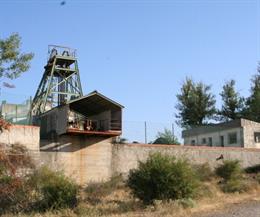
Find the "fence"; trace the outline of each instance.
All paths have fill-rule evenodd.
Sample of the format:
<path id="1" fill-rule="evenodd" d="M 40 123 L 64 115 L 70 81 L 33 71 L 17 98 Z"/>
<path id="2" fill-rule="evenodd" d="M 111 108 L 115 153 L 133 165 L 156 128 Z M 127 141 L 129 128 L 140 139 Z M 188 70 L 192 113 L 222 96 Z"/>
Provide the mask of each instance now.
<path id="1" fill-rule="evenodd" d="M 164 132 L 165 129 L 170 130 L 174 136 L 178 138 L 179 141 L 181 141 L 181 129 L 174 124 L 175 123 L 168 122 L 160 123 L 162 122 L 144 121 L 123 121 L 123 129 L 121 138 L 123 138 L 132 143 L 153 143 L 156 138 L 158 134 L 158 132 Z"/>
<path id="2" fill-rule="evenodd" d="M 23 95 L 12 94 L 4 92 L 1 92 L 0 100 L 1 106 L 1 114 L 5 120 L 9 121 L 11 123 L 25 125 L 29 124 L 29 120 L 30 118 L 29 113 L 32 100 L 32 98 L 27 96 Z M 8 102 L 13 102 L 11 103 Z"/>

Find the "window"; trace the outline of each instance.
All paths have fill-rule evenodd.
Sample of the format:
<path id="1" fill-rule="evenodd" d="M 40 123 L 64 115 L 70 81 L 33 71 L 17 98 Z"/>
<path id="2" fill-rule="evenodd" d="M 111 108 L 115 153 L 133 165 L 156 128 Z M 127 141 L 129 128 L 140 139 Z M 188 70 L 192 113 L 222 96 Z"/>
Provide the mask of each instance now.
<path id="1" fill-rule="evenodd" d="M 256 143 L 260 143 L 260 132 L 254 132 L 254 136 L 255 140 Z"/>
<path id="2" fill-rule="evenodd" d="M 195 140 L 191 140 L 191 145 L 195 145 Z"/>
<path id="3" fill-rule="evenodd" d="M 212 146 L 212 137 L 208 137 L 208 145 L 211 146 Z"/>
<path id="4" fill-rule="evenodd" d="M 229 133 L 228 136 L 228 143 L 231 144 L 236 144 L 237 142 L 237 133 Z"/>
<path id="5" fill-rule="evenodd" d="M 206 144 L 206 138 L 202 138 L 202 140 L 201 144 Z"/>

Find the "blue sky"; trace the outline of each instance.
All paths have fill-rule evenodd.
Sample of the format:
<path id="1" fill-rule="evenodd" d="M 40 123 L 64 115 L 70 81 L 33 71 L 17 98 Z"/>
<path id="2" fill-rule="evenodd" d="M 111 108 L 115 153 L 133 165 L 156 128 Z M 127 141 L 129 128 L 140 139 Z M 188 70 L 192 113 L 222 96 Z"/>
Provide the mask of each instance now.
<path id="1" fill-rule="evenodd" d="M 245 96 L 249 95 L 250 78 L 256 71 L 257 63 L 260 59 L 260 0 L 216 0 L 150 1 L 146 0 L 108 1 L 67 0 L 64 6 L 59 5 L 61 1 L 52 0 L 0 0 L 0 38 L 4 38 L 14 32 L 18 32 L 22 38 L 24 51 L 31 51 L 35 53 L 30 70 L 14 82 L 16 89 L 2 89 L 2 98 L 8 98 L 8 100 L 20 100 L 35 93 L 43 72 L 43 67 L 46 63 L 48 44 L 66 45 L 77 49 L 81 77 L 84 93 L 96 90 L 124 105 L 124 121 L 129 123 L 135 121 L 139 122 L 146 121 L 158 123 L 169 123 L 174 122 L 176 96 L 185 77 L 190 76 L 196 80 L 212 85 L 212 91 L 217 97 L 219 106 L 220 102 L 219 93 L 224 82 L 232 78 L 236 80 L 238 90 Z"/>

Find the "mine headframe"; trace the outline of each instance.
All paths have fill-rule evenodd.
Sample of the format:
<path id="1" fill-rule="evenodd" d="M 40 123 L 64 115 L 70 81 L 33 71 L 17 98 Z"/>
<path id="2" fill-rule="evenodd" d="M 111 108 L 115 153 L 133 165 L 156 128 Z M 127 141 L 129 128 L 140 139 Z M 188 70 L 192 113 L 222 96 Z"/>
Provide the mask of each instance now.
<path id="1" fill-rule="evenodd" d="M 32 103 L 31 110 L 31 116 L 38 116 L 54 108 L 65 104 L 72 100 L 76 99 L 83 96 L 77 60 L 76 55 L 76 50 L 71 48 L 53 45 L 49 45 L 48 50 L 48 58 L 46 66 L 44 68 L 45 70 Z"/>

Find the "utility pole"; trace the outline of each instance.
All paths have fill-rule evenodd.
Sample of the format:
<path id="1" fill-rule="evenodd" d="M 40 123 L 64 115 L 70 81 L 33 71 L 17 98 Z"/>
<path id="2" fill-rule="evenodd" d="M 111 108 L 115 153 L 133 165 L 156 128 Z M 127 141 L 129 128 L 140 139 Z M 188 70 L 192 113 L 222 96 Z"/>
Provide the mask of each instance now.
<path id="1" fill-rule="evenodd" d="M 144 124 L 145 124 L 145 144 L 147 144 L 147 125 L 146 120 Z"/>
<path id="2" fill-rule="evenodd" d="M 174 123 L 172 123 L 172 136 L 175 137 L 174 127 Z"/>

